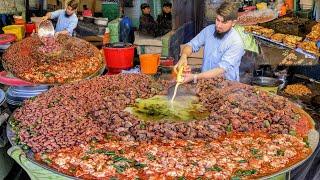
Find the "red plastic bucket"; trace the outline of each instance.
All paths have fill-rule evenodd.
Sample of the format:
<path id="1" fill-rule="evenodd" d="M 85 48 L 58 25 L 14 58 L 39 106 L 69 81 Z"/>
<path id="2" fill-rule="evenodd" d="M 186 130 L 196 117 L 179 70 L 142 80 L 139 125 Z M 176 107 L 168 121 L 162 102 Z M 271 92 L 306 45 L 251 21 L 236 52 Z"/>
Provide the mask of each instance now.
<path id="1" fill-rule="evenodd" d="M 33 31 L 34 29 L 35 31 L 36 27 L 34 23 L 29 23 L 25 25 L 26 27 L 26 33 L 31 34 Z"/>
<path id="2" fill-rule="evenodd" d="M 103 48 L 105 60 L 109 73 L 116 74 L 121 72 L 121 70 L 125 70 L 133 67 L 134 49 L 136 47 L 132 46 L 131 47 L 117 48 L 105 47 Z"/>

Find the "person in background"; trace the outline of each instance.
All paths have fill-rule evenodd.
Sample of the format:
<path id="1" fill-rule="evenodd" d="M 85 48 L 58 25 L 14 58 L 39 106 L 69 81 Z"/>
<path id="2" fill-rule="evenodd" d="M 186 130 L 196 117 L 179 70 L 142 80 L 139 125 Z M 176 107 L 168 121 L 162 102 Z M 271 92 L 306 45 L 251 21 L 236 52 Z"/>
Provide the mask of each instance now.
<path id="1" fill-rule="evenodd" d="M 7 24 L 6 20 L 7 18 L 5 14 L 0 14 L 0 18 L 1 26 L 6 26 Z"/>
<path id="2" fill-rule="evenodd" d="M 192 81 L 196 82 L 198 78 L 199 79 L 204 79 L 213 78 L 219 76 L 223 76 L 227 79 L 233 81 L 239 81 L 239 68 L 242 56 L 244 55 L 244 45 L 242 40 L 239 34 L 233 27 L 236 23 L 237 17 L 237 7 L 235 3 L 229 2 L 223 2 L 217 10 L 217 15 L 215 21 L 215 25 L 210 25 L 205 28 L 183 48 L 181 57 L 178 63 L 174 66 L 174 71 L 177 72 L 179 68 L 184 68 L 186 72 L 190 71 L 190 67 L 187 66 L 187 57 L 191 55 L 192 53 L 198 51 L 204 45 L 204 55 L 201 74 L 197 74 L 185 73 L 184 78 L 184 83 Z"/>
<path id="3" fill-rule="evenodd" d="M 140 7 L 142 12 L 142 16 L 141 14 L 139 21 L 140 22 L 139 27 L 139 32 L 143 33 L 142 34 L 154 36 L 157 34 L 155 34 L 156 32 L 157 24 L 154 19 L 151 15 L 151 10 L 149 4 L 145 3 L 142 3 Z"/>
<path id="4" fill-rule="evenodd" d="M 88 9 L 87 5 L 83 5 L 83 11 L 82 15 L 85 16 L 90 17 L 94 16 L 92 14 L 92 11 L 89 9 Z"/>
<path id="5" fill-rule="evenodd" d="M 157 29 L 156 36 L 160 36 L 164 35 L 172 30 L 172 14 L 171 16 L 172 3 L 168 2 L 163 3 L 162 12 L 157 18 L 157 24 L 158 28 Z"/>
<path id="6" fill-rule="evenodd" d="M 72 34 L 77 25 L 78 21 L 78 19 L 76 15 L 77 7 L 78 9 L 79 0 L 68 0 L 70 1 L 66 1 L 65 9 L 58 10 L 53 12 L 49 12 L 41 19 L 44 20 L 53 19 L 57 19 L 57 22 L 55 30 L 56 34 L 64 34 L 72 36 Z"/>

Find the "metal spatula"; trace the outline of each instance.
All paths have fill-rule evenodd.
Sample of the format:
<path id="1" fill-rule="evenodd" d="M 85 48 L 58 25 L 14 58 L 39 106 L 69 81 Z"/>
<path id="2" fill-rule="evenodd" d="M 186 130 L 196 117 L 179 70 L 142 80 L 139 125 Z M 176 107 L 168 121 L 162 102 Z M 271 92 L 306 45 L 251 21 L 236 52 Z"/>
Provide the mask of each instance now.
<path id="1" fill-rule="evenodd" d="M 181 97 L 187 97 L 196 96 L 196 88 L 186 84 L 180 84 L 177 89 L 176 97 L 175 100 L 179 100 L 178 101 L 182 99 Z M 174 94 L 175 86 L 177 84 L 174 84 L 168 88 L 167 94 L 168 100 L 171 100 Z"/>

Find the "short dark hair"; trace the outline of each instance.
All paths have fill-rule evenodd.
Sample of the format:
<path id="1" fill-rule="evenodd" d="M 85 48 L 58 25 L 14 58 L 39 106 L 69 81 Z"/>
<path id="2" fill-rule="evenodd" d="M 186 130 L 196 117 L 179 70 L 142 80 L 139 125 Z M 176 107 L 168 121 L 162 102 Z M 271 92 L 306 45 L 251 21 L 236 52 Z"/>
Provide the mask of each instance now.
<path id="1" fill-rule="evenodd" d="M 235 3 L 229 2 L 223 2 L 217 10 L 217 14 L 223 17 L 224 19 L 224 21 L 233 20 L 237 20 L 238 13 L 238 9 Z"/>
<path id="2" fill-rule="evenodd" d="M 172 3 L 167 1 L 165 3 L 164 1 L 163 7 L 168 7 L 172 8 Z"/>
<path id="3" fill-rule="evenodd" d="M 77 9 L 79 4 L 79 0 L 69 0 L 66 4 L 66 5 L 71 7 L 73 10 Z"/>
<path id="4" fill-rule="evenodd" d="M 148 7 L 150 8 L 150 5 L 146 3 L 142 3 L 140 7 L 141 9 L 142 10 Z"/>

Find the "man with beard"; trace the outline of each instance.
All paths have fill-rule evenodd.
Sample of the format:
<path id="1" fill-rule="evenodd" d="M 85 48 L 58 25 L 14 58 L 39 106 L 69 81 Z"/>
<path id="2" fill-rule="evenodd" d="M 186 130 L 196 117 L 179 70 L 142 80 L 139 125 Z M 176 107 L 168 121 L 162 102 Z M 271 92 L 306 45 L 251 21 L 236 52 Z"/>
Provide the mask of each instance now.
<path id="1" fill-rule="evenodd" d="M 172 17 L 171 13 L 172 3 L 168 2 L 165 2 L 163 5 L 162 10 L 162 14 L 158 15 L 157 20 L 157 22 L 158 28 L 156 32 L 156 36 L 161 36 L 171 31 L 172 29 Z"/>
<path id="2" fill-rule="evenodd" d="M 72 36 L 73 31 L 76 27 L 78 22 L 78 19 L 75 13 L 76 13 L 78 7 L 79 1 L 80 0 L 68 0 L 70 1 L 66 1 L 66 8 L 52 12 L 48 12 L 42 19 L 44 20 L 51 19 L 57 19 L 57 22 L 55 30 L 56 34 L 66 34 Z"/>
<path id="3" fill-rule="evenodd" d="M 234 81 L 239 81 L 239 68 L 242 56 L 244 55 L 244 46 L 241 38 L 239 34 L 234 30 L 233 26 L 235 25 L 237 18 L 237 8 L 235 4 L 230 2 L 223 2 L 217 10 L 217 16 L 215 21 L 215 25 L 209 25 L 204 29 L 183 48 L 181 57 L 179 61 L 174 68 L 175 72 L 182 67 L 188 67 L 184 69 L 190 72 L 190 68 L 187 65 L 187 57 L 191 55 L 193 52 L 197 52 L 204 45 L 204 54 L 202 68 L 202 72 L 199 74 L 193 74 L 185 73 L 184 78 L 185 83 L 193 80 L 195 82 L 199 79 L 204 79 L 211 78 L 219 76 L 224 76 L 226 79 Z"/>

